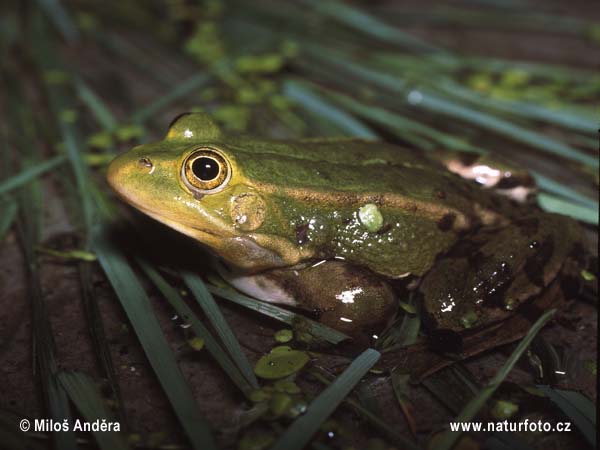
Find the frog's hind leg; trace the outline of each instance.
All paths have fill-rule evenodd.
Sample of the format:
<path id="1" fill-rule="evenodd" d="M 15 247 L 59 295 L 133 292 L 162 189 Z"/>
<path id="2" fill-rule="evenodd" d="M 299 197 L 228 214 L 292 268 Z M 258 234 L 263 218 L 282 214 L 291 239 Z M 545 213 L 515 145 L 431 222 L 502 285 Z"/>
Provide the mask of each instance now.
<path id="1" fill-rule="evenodd" d="M 491 189 L 520 203 L 525 203 L 533 200 L 537 191 L 535 181 L 529 172 L 512 164 L 500 157 L 488 155 L 455 151 L 435 151 L 427 154 L 443 165 L 450 171 L 466 179 L 475 181 L 484 188 Z"/>
<path id="2" fill-rule="evenodd" d="M 351 335 L 374 332 L 386 325 L 389 320 L 393 318 L 397 305 L 393 289 L 384 279 L 365 269 L 356 267 L 339 260 L 324 260 L 315 264 L 283 269 L 276 269 L 251 275 L 222 274 L 229 283 L 241 291 L 264 301 L 283 304 L 300 308 L 312 312 L 320 322 Z"/>

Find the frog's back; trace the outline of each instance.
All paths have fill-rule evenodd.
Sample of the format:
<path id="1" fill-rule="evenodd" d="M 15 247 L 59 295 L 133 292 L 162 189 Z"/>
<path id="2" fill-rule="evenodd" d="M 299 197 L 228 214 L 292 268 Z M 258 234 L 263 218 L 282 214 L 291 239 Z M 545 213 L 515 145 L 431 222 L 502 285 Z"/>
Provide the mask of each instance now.
<path id="1" fill-rule="evenodd" d="M 359 204 L 366 197 L 376 195 L 383 207 L 387 201 L 401 203 L 411 200 L 447 205 L 460 210 L 471 210 L 472 199 L 480 195 L 476 186 L 447 171 L 441 164 L 429 159 L 421 152 L 386 143 L 362 139 L 315 139 L 296 141 L 268 141 L 243 139 L 238 144 L 234 141 L 228 145 L 228 149 L 243 169 L 245 176 L 259 188 L 268 189 L 282 186 L 319 197 L 321 193 L 326 198 L 337 197 L 351 203 L 354 194 Z"/>

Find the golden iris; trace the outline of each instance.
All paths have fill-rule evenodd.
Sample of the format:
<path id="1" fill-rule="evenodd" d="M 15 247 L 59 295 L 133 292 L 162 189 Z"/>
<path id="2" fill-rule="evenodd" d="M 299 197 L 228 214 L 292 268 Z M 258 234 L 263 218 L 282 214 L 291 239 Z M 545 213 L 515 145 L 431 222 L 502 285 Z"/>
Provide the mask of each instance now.
<path id="1" fill-rule="evenodd" d="M 218 189 L 224 187 L 229 179 L 230 175 L 229 165 L 223 156 L 214 150 L 206 149 L 200 149 L 190 154 L 183 164 L 183 171 L 184 180 L 190 188 L 201 191 L 204 193 L 213 192 Z"/>

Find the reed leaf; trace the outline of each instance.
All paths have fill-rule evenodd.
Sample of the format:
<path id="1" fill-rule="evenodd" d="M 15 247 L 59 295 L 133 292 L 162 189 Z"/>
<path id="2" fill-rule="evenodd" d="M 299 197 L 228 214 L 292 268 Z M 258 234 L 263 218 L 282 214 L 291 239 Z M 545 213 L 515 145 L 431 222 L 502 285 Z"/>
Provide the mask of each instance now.
<path id="1" fill-rule="evenodd" d="M 150 363 L 160 382 L 162 387 L 174 410 L 194 449 L 203 450 L 216 449 L 216 445 L 205 419 L 201 416 L 191 390 L 184 378 L 173 353 L 161 329 L 157 319 L 151 308 L 149 300 L 127 260 L 116 244 L 110 238 L 108 226 L 104 223 L 93 230 L 92 244 L 101 265 L 116 293 L 132 325 Z"/>
<path id="2" fill-rule="evenodd" d="M 155 115 L 159 111 L 180 99 L 187 96 L 193 91 L 209 83 L 212 79 L 211 75 L 202 72 L 201 74 L 195 75 L 182 82 L 178 83 L 176 87 L 166 94 L 158 98 L 158 99 L 133 113 L 132 118 L 132 122 L 142 123 Z"/>
<path id="3" fill-rule="evenodd" d="M 594 208 L 577 204 L 571 201 L 565 200 L 555 196 L 543 193 L 539 193 L 538 196 L 538 203 L 544 210 L 560 214 L 567 215 L 581 221 L 597 225 L 599 220 L 598 215 L 598 210 L 597 206 Z"/>
<path id="4" fill-rule="evenodd" d="M 292 424 L 279 438 L 270 450 L 301 450 L 318 430 L 321 425 L 335 410 L 356 385 L 367 373 L 379 359 L 380 354 L 372 349 L 368 349 L 356 358 L 345 371 L 314 400 L 309 405 L 304 415 L 295 420 Z"/>
<path id="5" fill-rule="evenodd" d="M 67 161 L 66 155 L 59 155 L 46 160 L 29 165 L 27 167 L 17 174 L 3 180 L 0 184 L 0 195 L 2 195 L 26 184 L 32 180 L 48 172 Z"/>
<path id="6" fill-rule="evenodd" d="M 334 344 L 350 338 L 350 337 L 336 330 L 314 321 L 292 311 L 287 310 L 266 302 L 249 297 L 230 289 L 221 288 L 213 285 L 207 285 L 207 289 L 218 297 L 225 299 L 256 312 L 293 326 L 300 326 L 302 330 L 321 340 Z"/>
<path id="7" fill-rule="evenodd" d="M 238 388 L 247 396 L 253 388 L 249 381 L 243 376 L 240 370 L 234 363 L 211 333 L 201 322 L 175 288 L 170 285 L 151 264 L 143 259 L 138 258 L 137 263 L 157 288 L 183 321 L 190 324 L 193 331 L 196 335 L 204 340 L 205 347 L 213 357 L 222 369 L 231 379 Z"/>
<path id="8" fill-rule="evenodd" d="M 552 317 L 556 312 L 555 308 L 547 311 L 537 319 L 528 332 L 518 345 L 504 364 L 496 374 L 464 407 L 454 420 L 453 422 L 458 423 L 468 422 L 472 420 L 489 399 L 511 371 L 537 334 Z M 460 437 L 463 432 L 446 431 L 437 443 L 437 450 L 450 450 Z"/>
<path id="9" fill-rule="evenodd" d="M 18 210 L 18 203 L 11 198 L 0 199 L 0 243 L 8 231 L 11 227 L 13 223 L 16 218 Z"/>
<path id="10" fill-rule="evenodd" d="M 370 128 L 341 109 L 332 104 L 325 99 L 309 89 L 301 83 L 288 80 L 283 87 L 283 93 L 291 99 L 297 102 L 304 108 L 330 121 L 339 127 L 339 128 L 352 136 L 374 139 L 378 137 Z"/>
<path id="11" fill-rule="evenodd" d="M 79 372 L 60 372 L 58 375 L 59 382 L 69 395 L 69 397 L 83 416 L 86 422 L 95 422 L 95 421 L 115 424 L 115 419 L 107 408 L 106 404 L 93 380 L 88 376 Z M 123 450 L 131 448 L 127 443 L 125 435 L 120 431 L 94 431 L 93 433 L 99 447 L 103 450 Z"/>
<path id="12" fill-rule="evenodd" d="M 186 284 L 211 323 L 231 357 L 243 375 L 253 388 L 258 388 L 259 385 L 253 370 L 236 337 L 224 317 L 212 296 L 199 276 L 191 272 L 186 271 L 182 271 L 181 275 Z"/>
<path id="13" fill-rule="evenodd" d="M 579 392 L 557 389 L 550 386 L 542 385 L 537 385 L 537 388 L 541 390 L 572 422 L 579 430 L 591 446 L 595 448 L 597 440 L 596 407 L 592 401 Z"/>

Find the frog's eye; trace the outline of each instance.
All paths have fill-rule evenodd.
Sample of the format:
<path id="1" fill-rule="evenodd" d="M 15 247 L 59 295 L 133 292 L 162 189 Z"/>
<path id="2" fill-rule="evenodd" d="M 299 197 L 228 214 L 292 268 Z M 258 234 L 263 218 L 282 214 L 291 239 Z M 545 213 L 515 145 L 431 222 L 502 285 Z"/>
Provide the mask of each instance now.
<path id="1" fill-rule="evenodd" d="M 218 192 L 225 187 L 230 178 L 231 174 L 228 162 L 221 154 L 214 150 L 210 149 L 199 149 L 190 154 L 185 161 L 182 168 L 182 178 L 187 187 L 194 191 L 205 194 Z"/>

